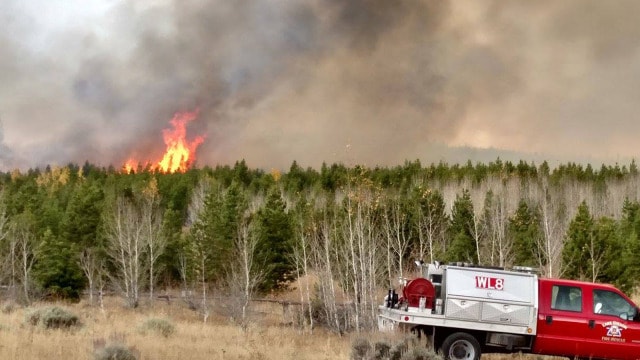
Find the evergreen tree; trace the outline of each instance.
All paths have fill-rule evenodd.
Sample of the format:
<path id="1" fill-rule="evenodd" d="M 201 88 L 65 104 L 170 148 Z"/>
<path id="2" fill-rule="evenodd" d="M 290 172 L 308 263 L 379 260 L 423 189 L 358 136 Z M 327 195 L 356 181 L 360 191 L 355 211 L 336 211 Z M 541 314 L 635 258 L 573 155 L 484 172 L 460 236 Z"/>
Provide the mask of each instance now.
<path id="1" fill-rule="evenodd" d="M 624 269 L 621 265 L 624 254 L 623 243 L 620 238 L 619 224 L 614 219 L 607 217 L 601 217 L 595 222 L 594 229 L 594 239 L 589 250 L 591 258 L 592 274 L 596 276 L 596 281 L 607 283 L 613 283 L 622 289 L 629 290 L 632 284 L 624 276 Z"/>
<path id="2" fill-rule="evenodd" d="M 238 234 L 240 222 L 247 205 L 245 196 L 238 182 L 233 181 L 230 187 L 223 192 L 211 191 L 205 199 L 204 208 L 197 221 L 191 229 L 192 238 L 197 244 L 198 259 L 208 259 L 200 265 L 205 265 L 206 277 L 209 281 L 216 281 L 221 280 L 229 269 L 234 242 Z"/>
<path id="3" fill-rule="evenodd" d="M 460 261 L 474 263 L 478 262 L 477 246 L 473 236 L 474 222 L 474 209 L 469 190 L 464 189 L 461 195 L 457 195 L 452 210 L 451 224 L 449 230 L 451 244 L 447 252 L 446 256 L 449 261 Z"/>
<path id="4" fill-rule="evenodd" d="M 272 188 L 268 193 L 265 205 L 257 212 L 257 219 L 256 236 L 258 236 L 258 242 L 257 261 L 265 266 L 265 278 L 259 289 L 262 292 L 282 289 L 293 279 L 295 267 L 292 261 L 292 256 L 294 229 L 292 216 L 287 213 L 285 204 L 276 188 Z"/>
<path id="5" fill-rule="evenodd" d="M 161 274 L 168 280 L 175 280 L 180 279 L 180 255 L 184 255 L 183 247 L 182 230 L 184 219 L 182 214 L 174 208 L 172 203 L 169 203 L 164 213 L 162 227 L 162 235 L 167 239 L 166 250 L 159 259 L 159 263 L 163 265 L 165 271 Z"/>
<path id="6" fill-rule="evenodd" d="M 44 291 L 46 296 L 53 299 L 64 299 L 79 300 L 81 292 L 85 285 L 85 281 L 82 271 L 78 265 L 77 248 L 69 242 L 55 237 L 51 231 L 47 230 L 44 234 L 40 243 L 36 251 L 36 256 L 37 260 L 34 269 L 34 276 L 37 283 Z"/>
<path id="7" fill-rule="evenodd" d="M 584 201 L 579 206 L 576 215 L 569 225 L 564 246 L 562 253 L 562 257 L 564 266 L 564 275 L 572 279 L 589 279 L 591 272 L 591 260 L 589 254 L 589 245 L 594 239 L 594 221 L 587 205 Z"/>
<path id="8" fill-rule="evenodd" d="M 527 202 L 522 198 L 514 215 L 509 220 L 508 231 L 513 240 L 513 246 L 514 264 L 524 266 L 536 266 L 545 265 L 540 261 L 544 258 L 540 255 L 539 242 L 542 237 L 541 231 L 539 227 L 539 223 L 538 216 L 534 210 L 530 208 Z"/>
<path id="9" fill-rule="evenodd" d="M 618 285 L 623 289 L 627 291 L 639 283 L 638 279 L 640 276 L 640 264 L 637 260 L 637 254 L 640 254 L 640 203 L 626 199 L 623 205 L 622 214 L 622 218 L 619 223 L 619 246 L 620 256 L 613 255 L 616 260 L 611 262 L 609 272 L 611 273 L 610 278 L 614 279 L 612 282 Z"/>
<path id="10" fill-rule="evenodd" d="M 220 270 L 224 268 L 221 262 L 220 253 L 216 247 L 216 241 L 218 226 L 218 216 L 221 206 L 222 200 L 219 193 L 215 191 L 211 191 L 207 195 L 204 202 L 204 206 L 196 221 L 190 229 L 190 239 L 188 248 L 190 257 L 193 259 L 200 281 L 205 282 L 220 279 Z"/>
<path id="11" fill-rule="evenodd" d="M 98 230 L 100 223 L 100 217 L 104 195 L 102 191 L 96 184 L 84 183 L 77 186 L 65 211 L 60 233 L 63 240 L 77 245 L 81 248 L 97 246 Z"/>

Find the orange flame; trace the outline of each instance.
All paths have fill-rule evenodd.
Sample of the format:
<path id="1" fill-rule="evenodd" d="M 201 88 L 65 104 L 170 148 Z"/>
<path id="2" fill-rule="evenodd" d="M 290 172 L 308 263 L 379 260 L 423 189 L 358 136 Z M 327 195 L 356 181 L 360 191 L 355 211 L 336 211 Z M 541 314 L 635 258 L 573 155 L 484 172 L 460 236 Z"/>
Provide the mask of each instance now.
<path id="1" fill-rule="evenodd" d="M 204 136 L 196 136 L 194 140 L 190 142 L 186 140 L 186 125 L 197 118 L 198 112 L 197 110 L 193 112 L 176 113 L 170 122 L 174 129 L 163 129 L 163 138 L 166 146 L 166 150 L 161 160 L 157 162 L 153 169 L 166 173 L 183 172 L 187 170 L 194 162 L 196 149 L 204 140 Z M 131 157 L 123 166 L 123 171 L 127 173 L 136 171 L 138 162 Z"/>

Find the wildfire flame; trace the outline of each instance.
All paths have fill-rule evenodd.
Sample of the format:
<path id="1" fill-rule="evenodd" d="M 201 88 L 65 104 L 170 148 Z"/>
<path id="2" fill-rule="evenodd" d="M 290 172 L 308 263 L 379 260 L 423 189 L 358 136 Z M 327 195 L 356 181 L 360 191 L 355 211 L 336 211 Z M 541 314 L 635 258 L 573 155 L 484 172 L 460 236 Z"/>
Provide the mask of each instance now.
<path id="1" fill-rule="evenodd" d="M 197 118 L 198 111 L 190 112 L 176 113 L 170 121 L 170 124 L 174 127 L 171 129 L 164 129 L 162 133 L 164 141 L 166 146 L 166 150 L 161 160 L 155 163 L 152 169 L 166 173 L 183 172 L 187 170 L 195 160 L 195 153 L 197 148 L 204 140 L 204 136 L 197 136 L 190 142 L 186 140 L 186 125 Z M 123 166 L 123 170 L 128 173 L 135 171 L 139 162 L 131 157 Z"/>

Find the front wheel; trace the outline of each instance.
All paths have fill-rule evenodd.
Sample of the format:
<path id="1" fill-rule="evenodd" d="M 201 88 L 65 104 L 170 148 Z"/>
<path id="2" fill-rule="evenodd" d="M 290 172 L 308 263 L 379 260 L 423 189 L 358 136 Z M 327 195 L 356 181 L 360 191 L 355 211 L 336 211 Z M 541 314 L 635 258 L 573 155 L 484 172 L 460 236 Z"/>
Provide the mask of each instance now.
<path id="1" fill-rule="evenodd" d="M 468 333 L 458 332 L 450 335 L 443 341 L 441 349 L 446 360 L 479 360 L 481 354 L 480 345 L 476 338 Z"/>

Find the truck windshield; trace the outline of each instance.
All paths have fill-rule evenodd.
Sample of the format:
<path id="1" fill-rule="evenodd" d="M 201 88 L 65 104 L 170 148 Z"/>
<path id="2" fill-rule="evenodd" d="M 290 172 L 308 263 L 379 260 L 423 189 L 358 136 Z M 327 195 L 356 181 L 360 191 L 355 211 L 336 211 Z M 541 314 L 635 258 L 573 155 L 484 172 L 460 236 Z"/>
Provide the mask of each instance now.
<path id="1" fill-rule="evenodd" d="M 627 300 L 617 293 L 605 290 L 593 290 L 593 299 L 594 313 L 619 317 L 626 319 L 633 319 L 636 315 L 636 307 L 628 302 Z"/>

